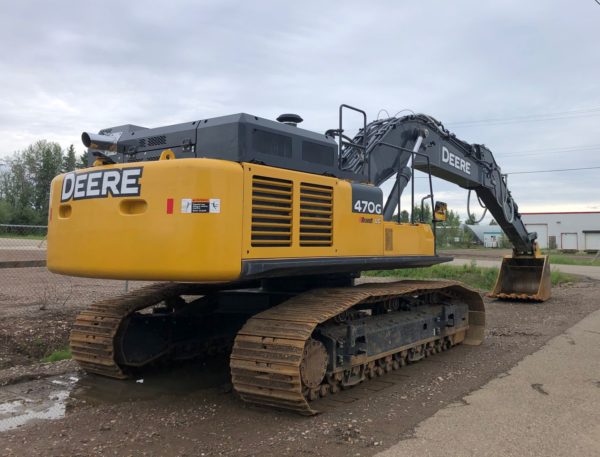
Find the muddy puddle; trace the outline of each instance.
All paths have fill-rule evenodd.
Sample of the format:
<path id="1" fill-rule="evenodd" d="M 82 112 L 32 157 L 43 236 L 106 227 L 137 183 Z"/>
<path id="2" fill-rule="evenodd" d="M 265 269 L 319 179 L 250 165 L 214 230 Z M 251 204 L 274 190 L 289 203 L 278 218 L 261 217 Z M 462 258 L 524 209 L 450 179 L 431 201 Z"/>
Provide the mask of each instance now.
<path id="1" fill-rule="evenodd" d="M 73 387 L 79 380 L 77 376 L 63 375 L 46 379 L 42 381 L 31 381 L 7 386 L 0 389 L 0 432 L 15 429 L 35 420 L 52 419 L 58 419 L 65 415 L 68 399 Z"/>
<path id="2" fill-rule="evenodd" d="M 119 403 L 123 402 L 149 400 L 163 397 L 192 395 L 197 392 L 218 388 L 225 388 L 229 383 L 229 367 L 226 359 L 220 359 L 196 364 L 189 364 L 140 373 L 131 380 L 116 380 L 99 376 L 85 375 L 75 384 L 70 396 L 71 399 L 82 400 L 92 404 Z"/>
<path id="3" fill-rule="evenodd" d="M 67 374 L 39 380 L 24 382 L 0 388 L 0 433 L 27 425 L 33 421 L 60 419 L 80 405 L 112 404 L 135 401 L 153 400 L 160 398 L 168 399 L 174 396 L 192 396 L 213 389 L 224 391 L 230 389 L 229 369 L 225 358 L 208 362 L 185 365 L 142 373 L 130 380 L 120 381 L 93 375 L 77 374 Z"/>

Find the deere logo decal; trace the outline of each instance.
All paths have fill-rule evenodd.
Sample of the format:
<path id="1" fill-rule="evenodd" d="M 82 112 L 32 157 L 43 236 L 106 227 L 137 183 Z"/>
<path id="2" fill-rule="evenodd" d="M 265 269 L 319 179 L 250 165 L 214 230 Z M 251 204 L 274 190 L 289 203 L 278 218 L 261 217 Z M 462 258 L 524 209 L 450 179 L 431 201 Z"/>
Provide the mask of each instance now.
<path id="1" fill-rule="evenodd" d="M 469 175 L 471 175 L 471 164 L 469 161 L 462 158 L 452 153 L 444 146 L 442 146 L 442 161 L 459 170 L 460 170 Z"/>
<path id="2" fill-rule="evenodd" d="M 142 175 L 143 166 L 134 168 L 114 169 L 94 171 L 79 173 L 71 172 L 66 174 L 63 179 L 61 197 L 61 201 L 76 200 L 94 198 L 105 198 L 109 196 L 116 197 L 139 196 L 141 192 L 141 184 L 138 182 Z"/>

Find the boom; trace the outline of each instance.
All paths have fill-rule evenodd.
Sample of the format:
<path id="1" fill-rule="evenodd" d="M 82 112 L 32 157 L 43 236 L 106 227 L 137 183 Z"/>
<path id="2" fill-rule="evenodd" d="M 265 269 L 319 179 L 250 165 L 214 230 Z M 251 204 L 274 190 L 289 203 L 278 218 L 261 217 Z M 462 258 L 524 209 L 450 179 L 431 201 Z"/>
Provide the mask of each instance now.
<path id="1" fill-rule="evenodd" d="M 508 189 L 506 178 L 501 172 L 501 168 L 496 162 L 491 151 L 484 145 L 466 143 L 445 129 L 442 123 L 431 117 L 423 114 L 417 114 L 401 117 L 395 117 L 371 122 L 356 135 L 352 141 L 342 142 L 340 168 L 363 175 L 371 183 L 378 186 L 395 174 L 397 178 L 384 210 L 384 219 L 390 220 L 397 206 L 398 197 L 411 179 L 411 170 L 406 166 L 414 156 L 414 168 L 425 172 L 475 192 L 491 213 L 512 243 L 518 255 L 534 255 L 536 232 L 529 233 L 521 219 L 517 206 Z M 366 140 L 362 146 L 366 130 Z"/>

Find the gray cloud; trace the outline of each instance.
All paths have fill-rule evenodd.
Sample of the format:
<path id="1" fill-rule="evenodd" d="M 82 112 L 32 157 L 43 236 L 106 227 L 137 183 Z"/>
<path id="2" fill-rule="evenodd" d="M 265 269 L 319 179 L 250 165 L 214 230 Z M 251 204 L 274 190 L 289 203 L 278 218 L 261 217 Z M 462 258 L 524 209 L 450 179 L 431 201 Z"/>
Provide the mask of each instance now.
<path id="1" fill-rule="evenodd" d="M 42 138 L 78 146 L 80 132 L 125 123 L 155 126 L 243 111 L 271 118 L 285 111 L 299 112 L 305 119 L 304 128 L 322 131 L 336 125 L 337 106 L 344 102 L 363 107 L 373 118 L 382 107 L 393 113 L 404 108 L 425 112 L 447 123 L 600 107 L 600 54 L 597 50 L 600 34 L 600 8 L 593 0 L 576 2 L 510 0 L 502 2 L 358 2 L 350 1 L 334 5 L 324 2 L 240 2 L 236 1 L 104 2 L 4 2 L 0 7 L 0 155 L 6 155 Z M 498 161 L 505 172 L 600 165 L 600 149 L 543 155 L 505 155 L 514 151 L 600 145 L 599 114 L 578 118 L 494 125 L 458 125 L 452 130 L 467 141 L 484 143 L 498 154 Z M 598 172 L 581 172 L 510 176 L 511 188 L 522 210 L 554 209 L 591 209 L 600 207 Z M 464 214 L 466 192 L 436 180 L 436 191 Z M 358 127 L 358 121 L 350 122 L 349 129 Z"/>

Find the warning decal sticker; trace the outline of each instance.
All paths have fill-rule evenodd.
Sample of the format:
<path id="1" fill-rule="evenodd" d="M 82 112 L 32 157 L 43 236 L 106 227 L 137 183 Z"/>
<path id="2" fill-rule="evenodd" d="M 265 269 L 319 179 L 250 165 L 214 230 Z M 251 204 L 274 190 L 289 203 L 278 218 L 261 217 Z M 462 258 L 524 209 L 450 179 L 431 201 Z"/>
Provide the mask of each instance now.
<path id="1" fill-rule="evenodd" d="M 220 213 L 220 199 L 215 199 L 213 198 L 209 199 L 193 198 L 185 198 L 181 200 L 181 213 L 186 213 L 190 214 L 195 213 Z"/>

